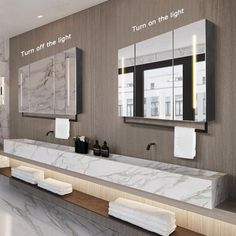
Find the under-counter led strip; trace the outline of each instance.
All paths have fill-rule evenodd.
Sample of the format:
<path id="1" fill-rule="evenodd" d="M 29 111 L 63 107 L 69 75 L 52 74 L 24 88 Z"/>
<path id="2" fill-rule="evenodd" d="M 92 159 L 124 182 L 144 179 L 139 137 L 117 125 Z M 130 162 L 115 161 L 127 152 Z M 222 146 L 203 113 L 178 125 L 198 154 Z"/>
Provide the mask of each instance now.
<path id="1" fill-rule="evenodd" d="M 70 104 L 70 58 L 68 57 L 66 57 L 66 72 L 67 88 L 67 105 L 69 108 Z"/>
<path id="2" fill-rule="evenodd" d="M 196 66 L 197 60 L 197 37 L 198 36 L 194 35 L 192 37 L 192 47 L 193 51 L 192 60 L 192 68 L 193 72 L 192 79 L 192 96 L 193 94 L 192 99 L 193 99 L 192 101 L 193 109 L 196 109 L 197 105 L 196 96 L 196 87 L 197 73 L 196 68 L 197 70 Z"/>

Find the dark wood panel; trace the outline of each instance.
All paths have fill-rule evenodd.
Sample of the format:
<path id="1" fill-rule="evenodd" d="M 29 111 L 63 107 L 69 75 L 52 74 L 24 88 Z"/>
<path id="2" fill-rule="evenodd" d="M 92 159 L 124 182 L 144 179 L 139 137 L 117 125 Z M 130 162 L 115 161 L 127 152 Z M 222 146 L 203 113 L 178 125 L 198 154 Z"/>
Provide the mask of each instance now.
<path id="1" fill-rule="evenodd" d="M 165 162 L 224 172 L 230 174 L 230 182 L 231 198 L 236 199 L 236 160 L 235 156 L 236 116 L 236 108 L 233 104 L 236 99 L 236 82 L 235 78 L 236 70 L 236 46 L 236 21 L 235 16 L 236 4 L 234 0 L 197 0 L 193 1 L 185 0 L 111 0 L 105 3 L 18 36 L 10 39 L 10 125 L 11 129 L 10 133 L 12 138 L 29 138 L 65 144 L 73 145 L 73 140 L 65 141 L 58 140 L 46 136 L 46 131 L 54 129 L 54 121 L 41 119 L 22 118 L 18 112 L 17 99 L 17 69 L 23 65 L 54 54 L 65 49 L 77 46 L 83 50 L 83 112 L 79 117 L 79 123 L 72 123 L 71 137 L 77 134 L 86 135 L 92 139 L 107 140 L 112 152 Z M 215 24 L 215 71 L 216 117 L 215 121 L 209 123 L 208 134 L 197 133 L 197 158 L 193 160 L 182 160 L 173 157 L 174 147 L 173 130 L 161 127 L 149 127 L 124 123 L 122 118 L 118 118 L 117 105 L 117 50 L 125 46 L 174 29 L 180 26 L 188 24 L 204 18 L 206 18 Z M 20 51 L 67 33 L 72 33 L 72 40 L 64 44 L 40 52 L 24 58 L 20 57 Z M 170 11 L 185 8 L 185 14 L 176 19 L 171 19 L 148 29 L 133 33 L 130 27 L 143 23 L 170 12 Z M 158 143 L 157 148 L 147 152 L 146 145 L 151 141 Z"/>

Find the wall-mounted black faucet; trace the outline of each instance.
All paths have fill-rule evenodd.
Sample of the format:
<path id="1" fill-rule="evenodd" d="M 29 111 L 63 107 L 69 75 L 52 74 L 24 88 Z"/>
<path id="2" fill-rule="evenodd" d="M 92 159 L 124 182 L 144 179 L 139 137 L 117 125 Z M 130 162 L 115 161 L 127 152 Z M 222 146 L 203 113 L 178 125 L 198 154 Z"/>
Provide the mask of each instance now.
<path id="1" fill-rule="evenodd" d="M 151 147 L 151 146 L 155 146 L 157 144 L 153 142 L 151 143 L 149 143 L 146 148 L 147 151 L 149 151 Z"/>
<path id="2" fill-rule="evenodd" d="M 55 132 L 53 131 L 48 131 L 46 134 L 46 136 L 49 136 L 49 134 L 53 134 Z"/>

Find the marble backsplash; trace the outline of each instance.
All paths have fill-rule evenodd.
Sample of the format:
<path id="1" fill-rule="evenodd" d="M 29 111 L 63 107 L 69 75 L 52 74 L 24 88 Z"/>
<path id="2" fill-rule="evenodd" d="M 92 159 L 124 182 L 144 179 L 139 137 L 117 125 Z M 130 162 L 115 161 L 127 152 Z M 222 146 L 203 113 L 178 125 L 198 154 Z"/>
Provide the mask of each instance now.
<path id="1" fill-rule="evenodd" d="M 9 136 L 9 40 L 2 40 L 4 41 L 0 41 L 0 77 L 4 77 L 5 78 L 4 81 L 5 84 L 4 89 L 5 94 L 4 95 L 4 105 L 0 105 L 0 143 L 3 143 L 3 139 L 8 138 Z"/>

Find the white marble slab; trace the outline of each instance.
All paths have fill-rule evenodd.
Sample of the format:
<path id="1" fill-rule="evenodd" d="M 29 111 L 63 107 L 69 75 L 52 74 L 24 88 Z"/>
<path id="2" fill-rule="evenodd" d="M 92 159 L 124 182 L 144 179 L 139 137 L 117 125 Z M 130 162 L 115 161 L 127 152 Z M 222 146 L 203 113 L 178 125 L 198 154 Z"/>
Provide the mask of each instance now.
<path id="1" fill-rule="evenodd" d="M 47 143 L 43 142 L 25 139 L 19 139 L 11 140 L 4 140 L 4 152 L 28 159 L 85 175 L 128 187 L 144 191 L 161 196 L 181 201 L 206 208 L 212 209 L 222 201 L 226 199 L 228 194 L 227 189 L 227 175 L 222 173 L 194 169 L 186 167 L 182 167 L 175 165 L 149 161 L 116 155 L 111 155 L 111 158 L 107 159 L 93 156 L 91 153 L 88 155 L 76 154 L 73 147 Z"/>

